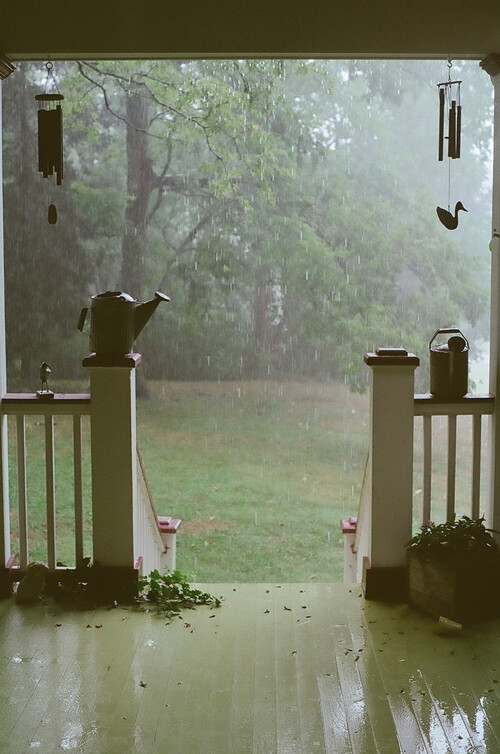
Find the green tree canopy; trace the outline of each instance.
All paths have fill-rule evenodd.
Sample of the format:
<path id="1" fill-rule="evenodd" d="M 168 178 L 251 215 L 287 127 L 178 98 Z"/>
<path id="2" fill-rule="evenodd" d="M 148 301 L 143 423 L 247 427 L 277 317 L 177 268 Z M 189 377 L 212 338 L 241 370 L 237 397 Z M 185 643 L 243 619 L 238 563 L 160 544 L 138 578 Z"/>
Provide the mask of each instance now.
<path id="1" fill-rule="evenodd" d="M 4 129 L 9 356 L 12 366 L 24 363 L 26 350 L 38 361 L 58 355 L 63 372 L 74 372 L 75 338 L 68 327 L 90 295 L 106 289 L 124 289 L 141 299 L 159 288 L 173 297 L 169 308 L 160 308 L 139 342 L 148 376 L 182 379 L 218 379 L 282 375 L 346 380 L 355 388 L 363 385 L 362 353 L 381 345 L 402 345 L 424 356 L 429 338 L 438 326 L 457 322 L 473 333 L 486 325 L 489 215 L 488 170 L 491 129 L 490 81 L 473 63 L 460 63 L 458 73 L 464 81 L 463 159 L 453 165 L 453 186 L 470 212 L 453 235 L 439 224 L 434 207 L 446 204 L 447 179 L 437 161 L 437 83 L 448 70 L 442 63 L 413 61 L 126 61 L 57 65 L 58 86 L 64 93 L 66 171 L 57 226 L 48 227 L 44 215 L 48 190 L 36 173 L 33 94 L 41 82 L 40 66 L 25 62 L 4 84 Z M 23 305 L 27 287 L 36 303 L 36 328 Z M 32 366 L 22 367 L 23 380 Z"/>

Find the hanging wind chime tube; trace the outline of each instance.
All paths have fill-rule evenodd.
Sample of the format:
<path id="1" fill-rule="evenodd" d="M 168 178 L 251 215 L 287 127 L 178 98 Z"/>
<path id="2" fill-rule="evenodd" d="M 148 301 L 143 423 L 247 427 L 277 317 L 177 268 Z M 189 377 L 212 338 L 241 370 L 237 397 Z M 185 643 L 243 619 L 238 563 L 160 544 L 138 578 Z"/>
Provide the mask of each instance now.
<path id="1" fill-rule="evenodd" d="M 445 93 L 444 89 L 440 88 L 439 91 L 439 134 L 438 153 L 438 157 L 439 161 L 443 161 L 444 141 L 444 126 L 445 104 Z"/>
<path id="2" fill-rule="evenodd" d="M 63 128 L 61 103 L 64 99 L 63 94 L 47 92 L 36 95 L 35 100 L 39 103 L 38 118 L 38 168 L 43 177 L 47 178 L 55 174 L 57 185 L 61 185 L 63 177 Z M 48 210 L 48 224 L 55 224 L 57 220 L 57 208 L 51 203 Z M 46 65 L 47 71 L 47 89 L 49 80 L 53 76 L 52 71 L 53 65 L 49 61 Z"/>
<path id="3" fill-rule="evenodd" d="M 439 83 L 439 116 L 438 139 L 438 161 L 443 162 L 445 153 L 445 140 L 449 141 L 446 152 L 448 159 L 448 210 L 437 206 L 436 211 L 441 223 L 451 231 L 458 227 L 458 214 L 460 210 L 467 212 L 460 201 L 456 203 L 454 215 L 450 210 L 451 178 L 451 165 L 450 160 L 461 158 L 461 124 L 462 110 L 460 98 L 461 81 L 451 81 L 450 71 L 452 63 L 448 61 L 449 74 L 448 81 Z"/>
<path id="4" fill-rule="evenodd" d="M 439 91 L 439 122 L 438 145 L 438 160 L 443 162 L 444 156 L 444 140 L 448 139 L 448 147 L 447 154 L 449 158 L 455 159 L 460 157 L 461 143 L 461 114 L 462 108 L 460 102 L 460 91 L 461 81 L 451 81 L 438 83 Z M 445 110 L 448 102 L 448 129 L 446 137 L 445 135 Z M 452 98 L 454 94 L 453 87 L 456 87 L 455 99 Z"/>
<path id="5" fill-rule="evenodd" d="M 61 185 L 63 176 L 63 153 L 62 130 L 62 109 L 60 103 L 64 98 L 61 94 L 39 94 L 34 98 L 40 103 L 47 103 L 54 106 L 48 109 L 41 107 L 38 111 L 38 142 L 39 170 L 45 179 L 55 173 L 57 185 Z"/>

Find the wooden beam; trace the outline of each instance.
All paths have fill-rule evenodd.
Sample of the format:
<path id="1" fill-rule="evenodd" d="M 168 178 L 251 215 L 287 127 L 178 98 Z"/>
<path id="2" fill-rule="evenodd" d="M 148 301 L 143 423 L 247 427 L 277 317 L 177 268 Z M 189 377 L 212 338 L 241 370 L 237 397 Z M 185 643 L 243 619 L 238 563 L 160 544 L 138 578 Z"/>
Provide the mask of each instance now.
<path id="1" fill-rule="evenodd" d="M 500 52 L 500 4 L 489 2 L 462 3 L 457 7 L 429 0 L 414 3 L 397 0 L 373 0 L 357 4 L 351 0 L 309 0 L 244 0 L 238 3 L 231 0 L 185 0 L 181 3 L 152 0 L 141 2 L 134 0 L 88 0 L 84 3 L 53 0 L 48 4 L 35 0 L 23 0 L 22 5 L 7 1 L 2 8 L 0 40 L 4 52 L 14 60 L 30 59 L 47 60 L 67 59 L 193 57 L 369 57 L 471 58 L 480 59 L 490 52 Z"/>

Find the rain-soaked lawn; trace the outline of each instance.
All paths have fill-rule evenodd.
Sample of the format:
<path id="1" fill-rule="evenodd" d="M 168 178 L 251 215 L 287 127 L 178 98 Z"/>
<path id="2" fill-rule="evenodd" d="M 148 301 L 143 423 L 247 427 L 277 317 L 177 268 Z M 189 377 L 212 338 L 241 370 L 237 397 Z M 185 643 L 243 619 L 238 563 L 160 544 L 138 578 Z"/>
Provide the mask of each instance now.
<path id="1" fill-rule="evenodd" d="M 202 581 L 342 580 L 343 554 L 339 518 L 356 513 L 368 444 L 367 397 L 351 393 L 343 386 L 327 382 L 255 382 L 185 383 L 153 384 L 155 400 L 139 404 L 139 441 L 157 511 L 184 519 L 178 542 L 178 567 Z"/>

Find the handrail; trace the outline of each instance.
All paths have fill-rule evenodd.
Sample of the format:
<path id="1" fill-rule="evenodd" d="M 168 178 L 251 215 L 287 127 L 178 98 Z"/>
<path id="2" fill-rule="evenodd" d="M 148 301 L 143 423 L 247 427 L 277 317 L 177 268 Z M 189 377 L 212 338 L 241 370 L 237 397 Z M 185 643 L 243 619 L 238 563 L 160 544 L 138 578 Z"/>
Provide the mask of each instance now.
<path id="1" fill-rule="evenodd" d="M 6 415 L 22 414 L 29 415 L 59 415 L 74 414 L 86 415 L 90 414 L 91 396 L 86 393 L 69 394 L 55 393 L 52 399 L 43 398 L 39 398 L 37 394 L 23 393 L 7 393 L 2 397 L 1 402 L 2 412 Z"/>
<path id="2" fill-rule="evenodd" d="M 136 519 L 136 525 L 134 529 L 134 546 L 136 558 L 142 556 L 141 567 L 144 574 L 156 569 L 161 571 L 166 564 L 166 549 L 160 533 L 158 522 L 158 515 L 155 508 L 141 453 L 137 446 L 137 465 L 138 487 Z"/>
<path id="3" fill-rule="evenodd" d="M 477 395 L 473 394 L 467 394 L 461 398 L 453 399 L 444 399 L 436 397 L 430 394 L 416 394 L 414 397 L 414 416 L 437 415 L 457 416 L 460 415 L 474 415 L 493 414 L 495 402 L 495 397 L 490 394 Z"/>
<path id="4" fill-rule="evenodd" d="M 370 490 L 369 486 L 370 476 L 370 454 L 368 453 L 366 458 L 360 495 L 360 499 L 357 517 L 357 523 L 355 537 L 353 545 L 353 552 L 357 553 L 359 550 L 363 550 L 367 540 L 366 533 L 367 516 L 370 510 Z M 369 553 L 365 552 L 365 556 Z"/>

